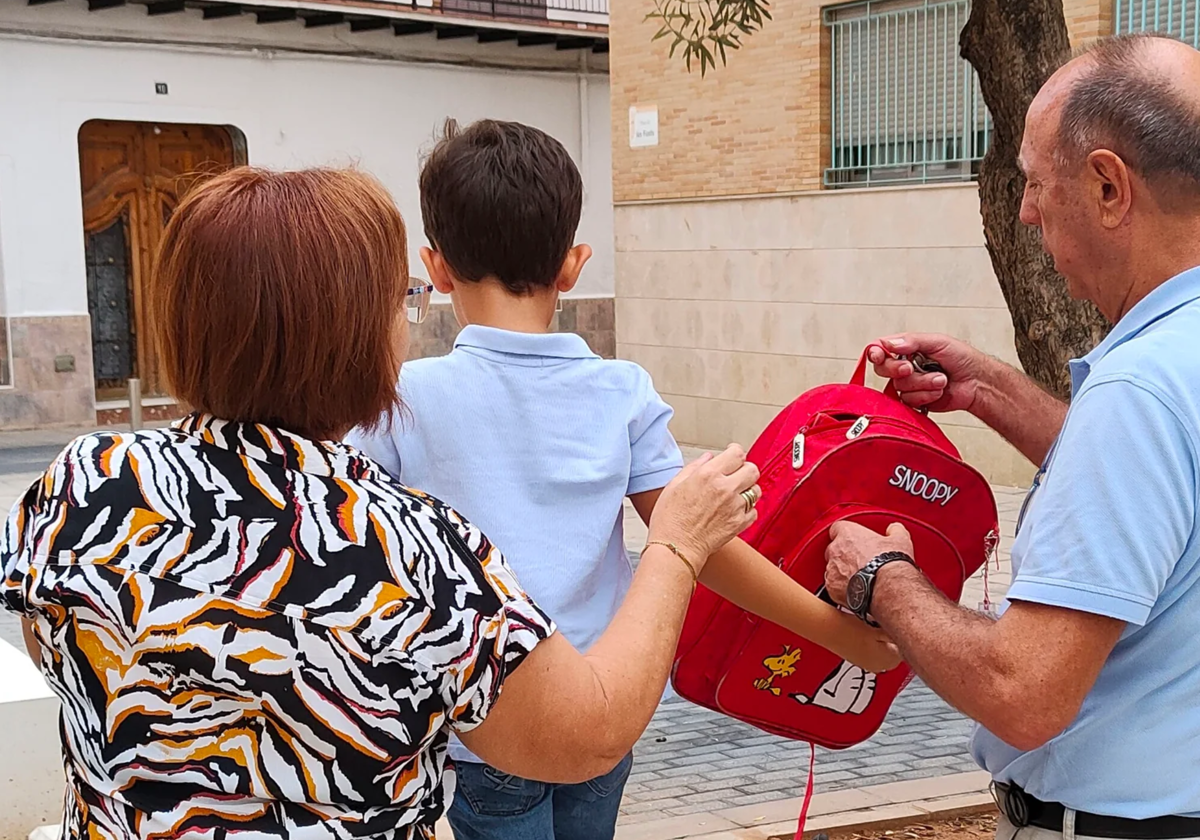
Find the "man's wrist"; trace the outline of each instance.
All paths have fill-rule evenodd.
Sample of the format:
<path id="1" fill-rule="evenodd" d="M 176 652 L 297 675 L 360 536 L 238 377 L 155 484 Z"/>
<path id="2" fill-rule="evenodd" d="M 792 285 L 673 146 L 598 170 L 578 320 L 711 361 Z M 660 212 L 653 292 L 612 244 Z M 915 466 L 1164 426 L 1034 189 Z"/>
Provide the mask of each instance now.
<path id="1" fill-rule="evenodd" d="M 871 613 L 877 620 L 880 616 L 880 609 L 903 597 L 903 591 L 908 588 L 915 582 L 924 581 L 924 575 L 913 563 L 898 561 L 885 564 L 877 572 L 871 599 Z"/>
<path id="2" fill-rule="evenodd" d="M 996 358 L 980 351 L 975 379 L 976 385 L 974 397 L 968 409 L 969 413 L 990 426 L 989 418 L 993 418 L 1003 410 L 1001 403 L 1008 396 L 1013 384 L 1008 378 L 1015 374 L 1020 375 L 1016 369 Z"/>

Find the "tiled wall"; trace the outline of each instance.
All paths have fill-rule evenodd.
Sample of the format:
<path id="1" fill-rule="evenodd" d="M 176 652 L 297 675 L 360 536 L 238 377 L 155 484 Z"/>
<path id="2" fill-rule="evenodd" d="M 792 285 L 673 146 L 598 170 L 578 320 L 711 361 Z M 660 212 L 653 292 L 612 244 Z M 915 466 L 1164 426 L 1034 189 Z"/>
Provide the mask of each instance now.
<path id="1" fill-rule="evenodd" d="M 820 192 L 805 195 L 622 206 L 617 211 L 617 353 L 648 368 L 660 393 L 675 409 L 674 433 L 684 443 L 717 447 L 735 440 L 749 445 L 781 407 L 806 389 L 828 382 L 847 381 L 864 346 L 874 338 L 903 330 L 943 331 L 960 336 L 1007 361 L 1016 362 L 1011 323 L 985 249 L 973 185 L 909 189 Z M 1027 482 L 1033 468 L 999 437 L 967 415 L 940 418 L 966 457 L 996 482 L 1015 485 Z"/>
<path id="2" fill-rule="evenodd" d="M 85 316 L 17 317 L 9 319 L 13 361 L 13 388 L 0 389 L 0 429 L 23 429 L 39 427 L 85 425 L 94 422 L 94 388 L 91 364 L 90 331 L 89 317 Z M 55 359 L 60 356 L 74 356 L 74 372 L 55 372 Z"/>

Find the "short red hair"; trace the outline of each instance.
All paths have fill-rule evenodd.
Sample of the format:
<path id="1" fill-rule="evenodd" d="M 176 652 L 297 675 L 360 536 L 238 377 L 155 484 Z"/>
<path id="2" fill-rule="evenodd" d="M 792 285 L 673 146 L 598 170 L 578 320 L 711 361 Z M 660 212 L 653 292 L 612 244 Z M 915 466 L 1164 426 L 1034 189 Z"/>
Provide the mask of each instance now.
<path id="1" fill-rule="evenodd" d="M 396 318 L 403 318 L 408 275 L 406 229 L 388 190 L 372 177 L 354 170 L 313 169 L 278 173 L 242 166 L 217 176 L 191 191 L 178 206 L 164 232 L 148 300 L 163 372 L 174 395 L 195 409 L 226 420 L 257 422 L 316 438 L 332 437 L 358 425 L 373 426 L 398 405 L 397 379 L 401 362 L 395 340 Z"/>

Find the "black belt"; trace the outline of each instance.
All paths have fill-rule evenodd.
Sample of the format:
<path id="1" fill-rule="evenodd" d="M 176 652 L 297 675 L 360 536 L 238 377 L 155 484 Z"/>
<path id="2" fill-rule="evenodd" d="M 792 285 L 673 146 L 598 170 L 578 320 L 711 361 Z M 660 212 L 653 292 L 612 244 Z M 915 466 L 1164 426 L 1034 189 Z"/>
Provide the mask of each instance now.
<path id="1" fill-rule="evenodd" d="M 1130 840 L 1182 840 L 1186 838 L 1200 838 L 1200 818 L 1173 816 L 1166 816 L 1140 820 L 1075 812 L 1075 834 L 1080 837 L 1107 838 L 1126 838 Z M 1015 828 L 1031 826 L 1058 832 L 1063 830 L 1065 806 L 1059 803 L 1042 802 L 1017 786 L 995 782 L 993 786 L 993 795 L 1000 810 Z"/>

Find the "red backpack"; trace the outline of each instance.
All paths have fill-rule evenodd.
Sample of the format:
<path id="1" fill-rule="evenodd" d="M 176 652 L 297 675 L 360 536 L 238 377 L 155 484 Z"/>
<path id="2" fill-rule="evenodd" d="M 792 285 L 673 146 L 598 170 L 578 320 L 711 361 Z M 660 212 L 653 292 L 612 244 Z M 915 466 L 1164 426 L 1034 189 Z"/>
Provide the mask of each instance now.
<path id="1" fill-rule="evenodd" d="M 866 353 L 848 385 L 825 385 L 806 392 L 782 411 L 755 442 L 747 457 L 761 469 L 759 519 L 741 537 L 807 589 L 830 601 L 823 588 L 828 528 L 846 518 L 882 532 L 893 522 L 902 522 L 913 536 L 915 560 L 932 584 L 957 603 L 966 579 L 988 560 L 998 544 L 998 519 L 993 493 L 983 476 L 962 461 L 956 448 L 932 420 L 901 402 L 890 384 L 883 393 L 864 386 Z M 687 700 L 781 736 L 839 750 L 873 736 L 912 674 L 907 664 L 874 676 L 817 645 L 741 609 L 701 586 L 691 601 L 676 655 L 671 684 Z"/>

